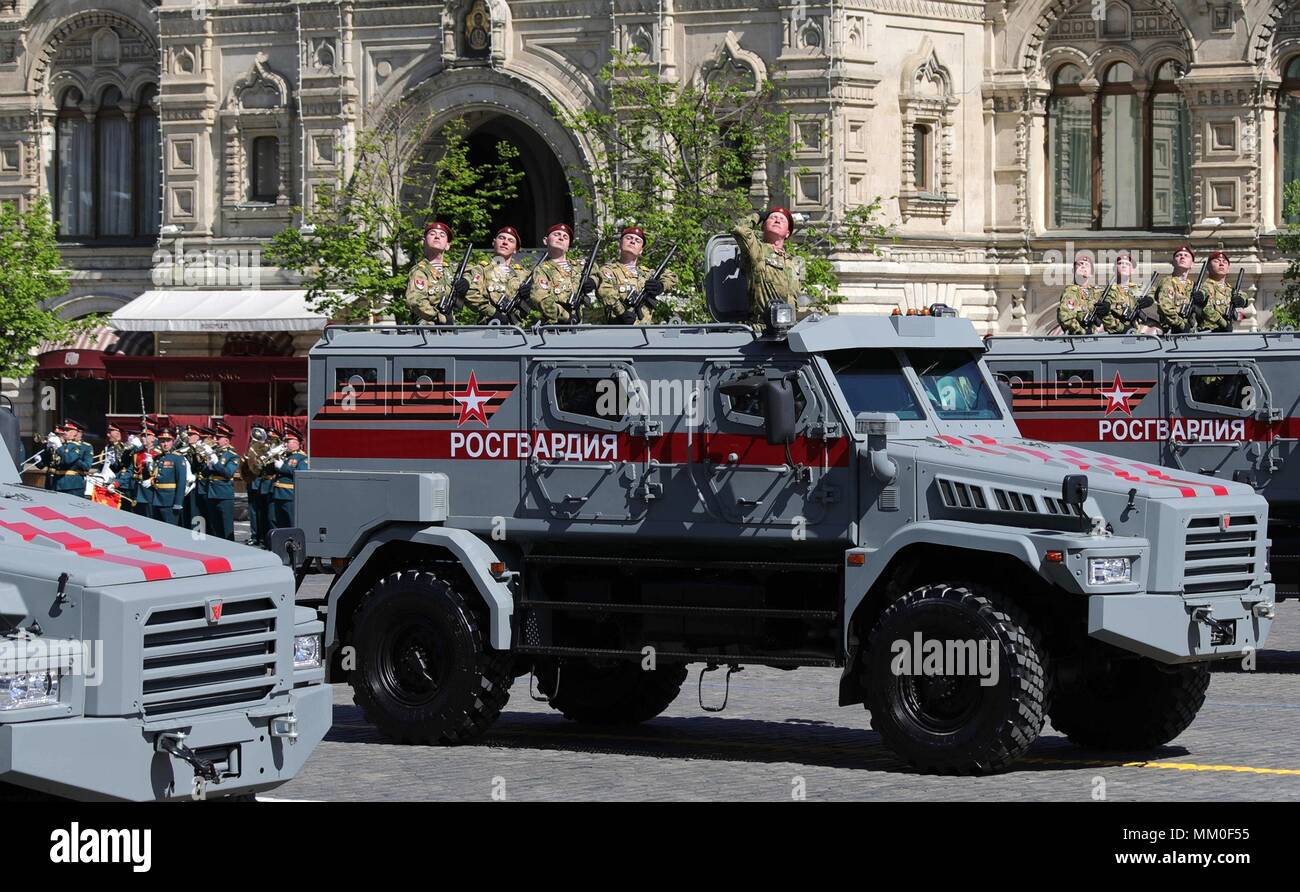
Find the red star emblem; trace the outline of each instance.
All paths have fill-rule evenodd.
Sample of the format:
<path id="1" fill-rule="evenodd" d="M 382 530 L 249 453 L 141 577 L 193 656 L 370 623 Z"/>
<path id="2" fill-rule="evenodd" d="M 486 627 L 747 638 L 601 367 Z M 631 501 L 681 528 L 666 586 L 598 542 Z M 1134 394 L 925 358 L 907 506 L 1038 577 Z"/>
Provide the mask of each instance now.
<path id="1" fill-rule="evenodd" d="M 1131 417 L 1132 413 L 1129 399 L 1135 395 L 1136 391 L 1125 391 L 1120 373 L 1116 372 L 1111 391 L 1099 390 L 1099 394 L 1108 400 L 1106 411 L 1107 416 L 1117 411 Z"/>
<path id="2" fill-rule="evenodd" d="M 461 427 L 467 420 L 478 419 L 485 427 L 489 424 L 484 409 L 488 401 L 496 394 L 492 391 L 479 391 L 476 380 L 475 373 L 471 371 L 465 391 L 452 391 L 450 395 L 460 406 L 460 415 L 457 424 Z"/>

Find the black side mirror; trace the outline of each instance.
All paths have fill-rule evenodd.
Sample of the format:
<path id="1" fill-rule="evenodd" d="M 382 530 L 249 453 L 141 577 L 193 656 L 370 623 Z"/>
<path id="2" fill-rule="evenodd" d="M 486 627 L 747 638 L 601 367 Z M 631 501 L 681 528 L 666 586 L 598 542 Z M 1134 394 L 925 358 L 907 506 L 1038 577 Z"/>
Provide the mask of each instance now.
<path id="1" fill-rule="evenodd" d="M 1062 483 L 1062 500 L 1072 507 L 1081 507 L 1088 497 L 1088 480 L 1087 475 L 1082 474 L 1066 475 Z"/>
<path id="2" fill-rule="evenodd" d="M 787 445 L 794 442 L 796 431 L 796 410 L 793 385 L 789 379 L 767 380 L 761 387 L 760 393 L 765 421 L 767 443 L 775 445 Z"/>

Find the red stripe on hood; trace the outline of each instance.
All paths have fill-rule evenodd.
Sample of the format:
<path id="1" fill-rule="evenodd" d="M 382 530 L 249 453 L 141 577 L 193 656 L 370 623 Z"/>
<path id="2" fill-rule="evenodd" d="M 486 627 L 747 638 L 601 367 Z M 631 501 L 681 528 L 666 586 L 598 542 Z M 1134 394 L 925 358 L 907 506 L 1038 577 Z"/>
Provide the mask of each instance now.
<path id="1" fill-rule="evenodd" d="M 30 541 L 38 536 L 49 538 L 80 557 L 116 564 L 134 567 L 141 570 L 146 581 L 162 580 L 171 578 L 171 572 L 166 565 L 106 553 L 85 540 L 68 533 L 52 532 L 21 522 L 10 523 L 0 520 L 0 527 L 16 532 L 26 541 Z"/>
<path id="2" fill-rule="evenodd" d="M 37 506 L 24 509 L 29 513 L 40 519 L 48 521 L 62 521 L 84 530 L 96 530 L 108 532 L 141 549 L 173 557 L 191 560 L 201 563 L 208 574 L 230 572 L 232 568 L 227 559 L 163 545 L 144 532 L 126 525 L 110 526 L 87 516 L 70 517 L 46 506 Z"/>

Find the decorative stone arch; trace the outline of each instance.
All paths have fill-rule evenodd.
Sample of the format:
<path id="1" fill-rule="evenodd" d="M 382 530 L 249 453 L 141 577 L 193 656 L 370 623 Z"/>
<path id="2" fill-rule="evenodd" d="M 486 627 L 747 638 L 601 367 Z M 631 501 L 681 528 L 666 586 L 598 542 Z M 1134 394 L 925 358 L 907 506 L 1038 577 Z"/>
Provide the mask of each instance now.
<path id="1" fill-rule="evenodd" d="M 1087 74 L 1099 84 L 1103 83 L 1104 75 L 1109 68 L 1116 63 L 1121 62 L 1128 64 L 1134 71 L 1134 82 L 1145 81 L 1145 68 L 1141 56 L 1129 46 L 1114 45 L 1105 47 L 1093 54 L 1090 60 L 1091 67 Z"/>
<path id="2" fill-rule="evenodd" d="M 1188 61 L 1184 54 L 1183 48 L 1174 43 L 1168 42 L 1163 42 L 1147 48 L 1143 55 L 1143 66 L 1137 70 L 1142 73 L 1148 82 L 1154 83 L 1155 75 L 1159 68 L 1167 62 L 1174 61 L 1186 71 Z"/>
<path id="3" fill-rule="evenodd" d="M 713 56 L 701 63 L 693 78 L 693 83 L 696 89 L 701 89 L 713 77 L 727 72 L 740 73 L 752 79 L 752 89 L 756 91 L 768 81 L 767 66 L 758 54 L 745 49 L 740 44 L 735 32 L 729 30 Z"/>
<path id="4" fill-rule="evenodd" d="M 508 117 L 530 129 L 552 153 L 569 176 L 587 177 L 586 171 L 593 169 L 600 154 L 584 138 L 565 129 L 554 116 L 553 106 L 572 111 L 581 108 L 572 98 L 548 90 L 510 71 L 480 66 L 449 67 L 405 90 L 395 84 L 374 108 L 374 118 L 369 125 L 381 130 L 390 127 L 399 104 L 404 104 L 415 119 L 428 121 L 425 132 L 412 134 L 404 149 L 411 159 L 452 118 L 474 112 L 487 111 Z M 574 221 L 594 219 L 599 209 L 591 208 L 577 195 L 572 195 Z"/>
<path id="5" fill-rule="evenodd" d="M 35 94 L 45 89 L 56 53 L 63 42 L 84 30 L 96 30 L 106 27 L 116 28 L 131 34 L 156 50 L 158 43 L 152 26 L 147 27 L 132 17 L 113 10 L 98 10 L 78 13 L 68 16 L 53 26 L 44 38 L 34 35 L 33 43 L 39 43 L 40 48 L 35 54 L 35 59 L 28 76 L 27 87 L 29 93 Z"/>
<path id="6" fill-rule="evenodd" d="M 1033 22 L 1022 45 L 1016 65 L 1029 76 L 1040 75 L 1044 47 L 1050 30 L 1060 17 L 1078 4 L 1090 0 L 1038 0 L 1027 8 L 1027 14 L 1031 16 Z M 1173 0 L 1153 0 L 1156 6 L 1178 25 L 1188 66 L 1195 61 L 1195 42 L 1182 14 Z"/>
<path id="7" fill-rule="evenodd" d="M 127 292 L 115 293 L 111 291 L 97 290 L 89 292 L 70 292 L 52 299 L 45 304 L 46 309 L 67 320 L 71 320 L 97 314 L 110 314 L 125 305 L 138 296 L 138 292 Z"/>
<path id="8" fill-rule="evenodd" d="M 1273 73 L 1278 74 L 1276 70 L 1279 60 L 1279 48 L 1273 45 L 1276 32 L 1282 19 L 1293 7 L 1293 0 L 1274 0 L 1270 7 L 1257 23 L 1251 33 L 1247 47 L 1248 60 L 1262 73 L 1272 65 Z"/>
<path id="9" fill-rule="evenodd" d="M 1049 86 L 1057 69 L 1069 63 L 1079 68 L 1085 77 L 1089 76 L 1092 64 L 1088 55 L 1076 47 L 1070 46 L 1060 46 L 1047 49 L 1040 62 L 1043 79 Z"/>
<path id="10" fill-rule="evenodd" d="M 130 102 L 134 101 L 129 82 L 116 71 L 105 71 L 97 73 L 89 85 L 89 92 L 83 94 L 87 100 L 92 101 L 98 106 L 102 94 L 108 87 L 116 87 L 122 95 L 124 102 Z"/>
<path id="11" fill-rule="evenodd" d="M 283 208 L 288 208 L 293 169 L 292 156 L 290 90 L 287 80 L 269 67 L 266 54 L 259 51 L 248 70 L 233 83 L 219 111 L 223 149 L 222 206 L 228 209 L 248 203 L 254 143 L 259 137 L 273 137 L 277 140 L 279 180 L 274 205 Z"/>
<path id="12" fill-rule="evenodd" d="M 51 108 L 57 108 L 59 104 L 59 99 L 67 89 L 74 88 L 80 92 L 84 101 L 92 95 L 92 86 L 80 73 L 74 70 L 63 70 L 55 73 L 46 87 L 45 104 Z"/>

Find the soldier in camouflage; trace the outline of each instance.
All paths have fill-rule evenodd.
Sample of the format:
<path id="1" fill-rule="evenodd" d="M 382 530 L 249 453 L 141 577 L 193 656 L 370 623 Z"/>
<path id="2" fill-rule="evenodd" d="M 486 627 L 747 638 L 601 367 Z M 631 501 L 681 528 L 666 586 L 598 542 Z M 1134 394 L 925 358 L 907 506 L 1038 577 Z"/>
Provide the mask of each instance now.
<path id="1" fill-rule="evenodd" d="M 644 301 L 635 313 L 628 303 L 637 291 L 643 289 L 654 299 L 666 291 L 672 291 L 678 283 L 675 274 L 666 268 L 661 279 L 650 279 L 654 270 L 642 268 L 639 264 L 646 242 L 644 230 L 636 226 L 627 226 L 622 229 L 620 237 L 620 258 L 618 262 L 604 265 L 600 269 L 595 283 L 597 297 L 605 309 L 607 324 L 650 324 L 653 320 L 653 308 Z"/>
<path id="2" fill-rule="evenodd" d="M 1192 321 L 1181 314 L 1190 299 L 1194 283 L 1189 274 L 1195 262 L 1195 255 L 1190 246 L 1184 245 L 1176 249 L 1172 258 L 1173 272 L 1160 280 L 1155 291 L 1155 300 L 1160 327 L 1166 333 L 1176 333 L 1191 329 Z"/>
<path id="3" fill-rule="evenodd" d="M 480 261 L 470 278 L 466 301 L 477 313 L 481 323 L 489 322 L 502 302 L 519 291 L 528 277 L 529 270 L 514 259 L 519 243 L 519 234 L 513 227 L 507 226 L 500 229 L 493 238 L 493 258 Z M 525 300 L 532 295 L 524 294 Z"/>
<path id="4" fill-rule="evenodd" d="M 569 260 L 568 253 L 572 238 L 572 228 L 566 223 L 556 223 L 549 228 L 544 243 L 547 249 L 547 258 L 536 268 L 532 287 L 544 324 L 569 323 L 572 319 L 567 304 L 579 286 L 577 279 L 582 274 L 582 268 Z M 595 282 L 589 278 L 583 285 L 591 285 L 591 289 L 583 287 L 584 295 L 595 288 Z"/>
<path id="5" fill-rule="evenodd" d="M 794 214 L 782 207 L 775 207 L 763 215 L 753 214 L 736 224 L 732 231 L 738 245 L 741 270 L 747 284 L 751 318 L 759 322 L 765 321 L 769 306 L 778 302 L 784 302 L 796 307 L 802 289 L 797 262 L 785 251 L 785 242 L 792 236 L 795 226 Z"/>
<path id="6" fill-rule="evenodd" d="M 446 255 L 453 237 L 452 232 L 447 224 L 437 221 L 426 224 L 424 236 L 424 258 L 416 263 L 409 274 L 405 300 L 420 321 L 440 325 L 455 324 L 452 313 L 445 314 L 438 309 L 449 292 L 455 293 L 456 304 L 464 298 L 469 289 L 469 282 L 463 277 L 453 282 L 456 268 L 447 262 Z"/>
<path id="7" fill-rule="evenodd" d="M 1202 289 L 1206 298 L 1204 306 L 1198 306 L 1195 315 L 1196 331 L 1230 332 L 1238 318 L 1238 311 L 1245 306 L 1244 298 L 1234 292 L 1234 287 L 1228 280 L 1230 272 L 1230 260 L 1224 251 L 1216 251 L 1210 254 L 1210 274 Z"/>
<path id="8" fill-rule="evenodd" d="M 1100 298 L 1102 292 L 1092 283 L 1093 267 L 1091 258 L 1085 254 L 1079 254 L 1074 261 L 1074 283 L 1063 291 L 1058 304 L 1058 321 L 1063 333 L 1073 335 L 1089 334 L 1084 322 L 1092 312 L 1094 306 Z"/>
<path id="9" fill-rule="evenodd" d="M 1134 265 L 1131 255 L 1127 252 L 1121 252 L 1115 259 L 1115 276 L 1104 312 L 1099 314 L 1095 324 L 1105 333 L 1127 333 L 1134 324 L 1128 320 L 1136 314 L 1137 305 L 1141 292 L 1137 285 L 1131 281 Z"/>

